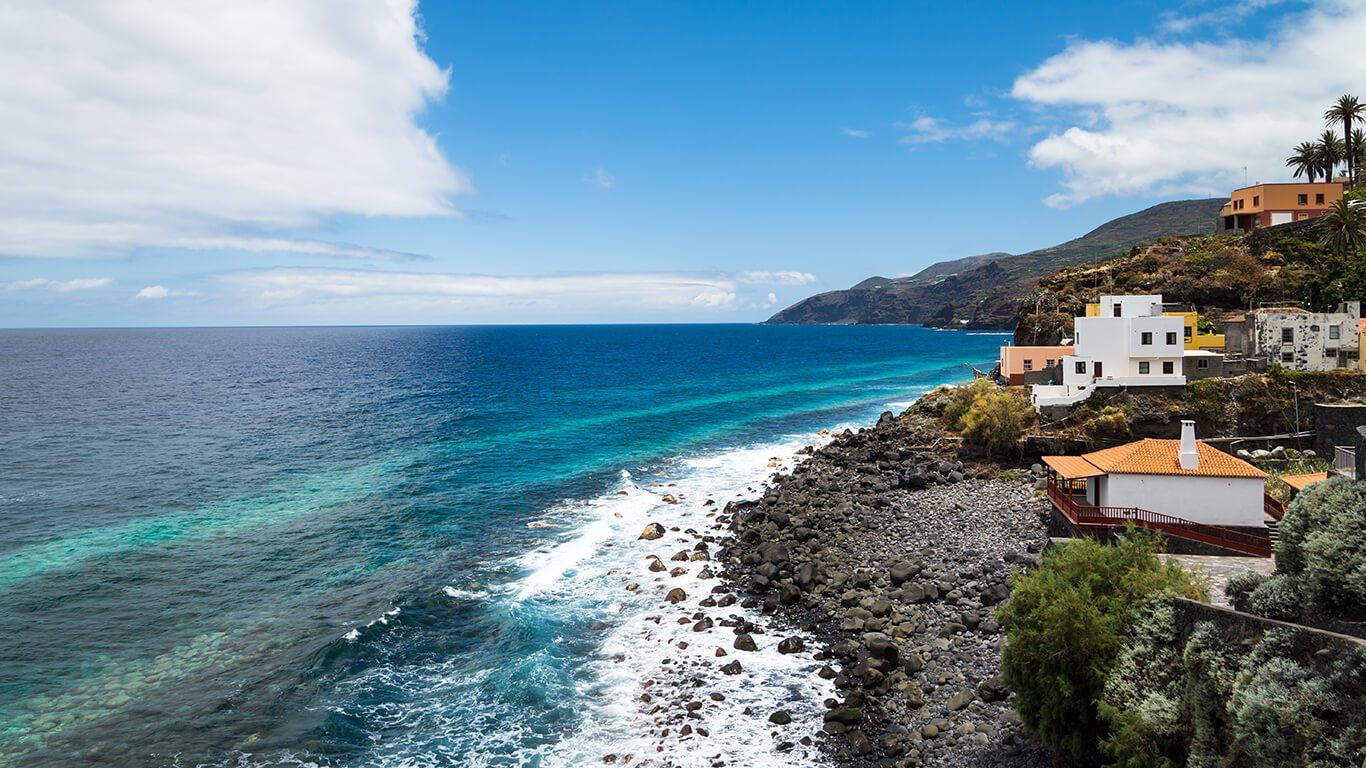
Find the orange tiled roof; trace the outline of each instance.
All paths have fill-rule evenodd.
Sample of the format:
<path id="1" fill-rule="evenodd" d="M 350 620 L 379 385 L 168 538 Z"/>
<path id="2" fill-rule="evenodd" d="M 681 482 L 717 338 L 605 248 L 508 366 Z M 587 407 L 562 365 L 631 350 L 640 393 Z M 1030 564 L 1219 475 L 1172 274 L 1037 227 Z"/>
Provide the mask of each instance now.
<path id="1" fill-rule="evenodd" d="M 1310 314 L 1306 309 L 1295 307 L 1273 307 L 1271 308 L 1263 308 L 1251 310 L 1251 314 Z"/>
<path id="2" fill-rule="evenodd" d="M 1302 491 L 1307 487 L 1316 483 L 1326 480 L 1328 476 L 1328 472 L 1319 472 L 1306 474 L 1287 476 L 1282 476 L 1280 479 L 1297 491 Z"/>
<path id="3" fill-rule="evenodd" d="M 1083 457 L 1071 456 L 1044 456 L 1042 461 L 1057 472 L 1065 479 L 1077 479 L 1104 475 L 1105 473 Z"/>
<path id="4" fill-rule="evenodd" d="M 1197 470 L 1182 470 L 1179 463 L 1180 440 L 1149 439 L 1086 454 L 1080 457 L 1107 473 L 1177 475 L 1228 477 L 1266 478 L 1267 474 L 1248 463 L 1231 455 L 1218 450 L 1200 441 L 1196 441 L 1199 460 Z"/>

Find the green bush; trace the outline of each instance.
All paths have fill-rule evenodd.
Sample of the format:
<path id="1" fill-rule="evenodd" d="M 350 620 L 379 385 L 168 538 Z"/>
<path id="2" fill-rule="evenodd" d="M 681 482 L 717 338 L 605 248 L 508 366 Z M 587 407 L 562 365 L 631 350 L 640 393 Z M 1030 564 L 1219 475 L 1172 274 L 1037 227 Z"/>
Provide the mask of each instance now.
<path id="1" fill-rule="evenodd" d="M 1235 609 L 1243 611 L 1249 610 L 1247 605 L 1249 594 L 1269 579 L 1269 575 L 1256 571 L 1245 571 L 1231 576 L 1225 586 L 1224 593 Z"/>
<path id="2" fill-rule="evenodd" d="M 1128 415 L 1122 408 L 1108 404 L 1096 416 L 1089 420 L 1088 425 L 1090 433 L 1098 437 L 1124 437 L 1130 435 L 1130 424 Z"/>
<path id="3" fill-rule="evenodd" d="M 1233 741 L 1249 765 L 1271 768 L 1306 764 L 1305 756 L 1321 738 L 1324 717 L 1337 705 L 1329 681 L 1283 655 L 1275 636 L 1286 631 L 1273 629 L 1245 660 L 1235 681 L 1227 707 L 1230 717 Z"/>
<path id="4" fill-rule="evenodd" d="M 1279 525 L 1280 541 L 1277 550 L 1277 575 L 1296 576 L 1312 611 L 1338 617 L 1359 618 L 1366 612 L 1366 485 L 1335 477 L 1309 487 L 1294 499 Z"/>
<path id="5" fill-rule="evenodd" d="M 1277 575 L 1255 587 L 1247 596 L 1246 605 L 1251 612 L 1269 618 L 1286 621 L 1292 621 L 1298 619 L 1303 611 L 1304 597 L 1302 586 L 1298 578 L 1290 575 Z"/>
<path id="6" fill-rule="evenodd" d="M 1182 670 L 1179 651 L 1180 637 L 1175 627 L 1171 600 L 1156 600 L 1149 611 L 1141 611 L 1131 623 L 1131 639 L 1121 654 L 1114 670 L 1107 679 L 1102 697 L 1097 703 L 1098 713 L 1109 723 L 1110 732 L 1100 745 L 1102 753 L 1113 760 L 1113 764 L 1133 768 L 1174 768 L 1183 764 L 1184 747 L 1182 714 L 1180 709 Z"/>
<path id="7" fill-rule="evenodd" d="M 983 376 L 953 389 L 943 410 L 943 416 L 946 428 L 957 432 L 963 428 L 963 419 L 977 396 L 999 389 L 999 386 Z"/>
<path id="8" fill-rule="evenodd" d="M 1034 411 L 1022 391 L 1005 389 L 992 384 L 991 389 L 976 395 L 962 419 L 962 434 L 967 439 L 985 446 L 988 458 L 996 450 L 1015 446 L 1022 435 L 1025 427 L 1034 420 Z"/>
<path id="9" fill-rule="evenodd" d="M 1211 378 L 1192 381 L 1188 386 L 1191 402 L 1191 415 L 1203 426 L 1213 426 L 1221 422 L 1228 402 L 1228 389 L 1225 380 Z"/>
<path id="10" fill-rule="evenodd" d="M 1153 533 L 1130 526 L 1112 547 L 1090 540 L 1079 540 L 1051 551 L 1037 570 L 1013 577 L 1012 599 L 996 614 L 1009 639 L 1002 655 L 1002 669 L 1007 685 L 1016 692 L 1015 707 L 1023 723 L 1061 758 L 1093 760 L 1108 727 L 1099 714 L 1096 703 L 1127 639 L 1126 626 L 1133 610 L 1161 594 L 1174 593 L 1201 599 L 1203 591 L 1175 561 L 1163 563 L 1156 557 L 1160 539 Z"/>

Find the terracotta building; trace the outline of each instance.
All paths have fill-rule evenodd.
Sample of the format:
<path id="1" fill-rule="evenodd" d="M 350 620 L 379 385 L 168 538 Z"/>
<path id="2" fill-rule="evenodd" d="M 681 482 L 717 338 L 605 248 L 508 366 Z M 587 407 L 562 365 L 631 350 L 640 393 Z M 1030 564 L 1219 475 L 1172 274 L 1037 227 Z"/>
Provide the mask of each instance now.
<path id="1" fill-rule="evenodd" d="M 1258 227 L 1272 226 L 1316 217 L 1325 214 L 1333 203 L 1342 198 L 1345 186 L 1339 182 L 1316 182 L 1312 183 L 1277 183 L 1259 184 L 1234 190 L 1229 201 L 1220 210 L 1216 228 L 1217 233 L 1246 233 Z"/>

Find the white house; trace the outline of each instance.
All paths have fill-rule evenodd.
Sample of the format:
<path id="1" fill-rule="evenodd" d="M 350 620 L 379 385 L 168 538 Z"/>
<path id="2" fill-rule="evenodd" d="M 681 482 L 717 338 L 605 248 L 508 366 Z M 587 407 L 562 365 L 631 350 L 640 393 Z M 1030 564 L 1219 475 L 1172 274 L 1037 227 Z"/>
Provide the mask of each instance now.
<path id="1" fill-rule="evenodd" d="M 1185 353 L 1184 320 L 1180 315 L 1163 316 L 1162 295 L 1139 295 L 1135 296 L 1101 296 L 1097 315 L 1074 318 L 1074 354 L 1063 358 L 1063 384 L 1033 387 L 1032 397 L 1036 406 L 1071 405 L 1086 399 L 1097 386 L 1123 386 L 1184 385 L 1183 358 Z"/>
<path id="2" fill-rule="evenodd" d="M 1138 509 L 1209 526 L 1240 529 L 1264 527 L 1265 494 L 1264 485 L 1267 474 L 1252 465 L 1195 439 L 1194 421 L 1183 421 L 1180 440 L 1147 439 L 1078 456 L 1048 456 L 1043 459 L 1050 469 L 1049 494 L 1061 512 L 1061 506 Z"/>

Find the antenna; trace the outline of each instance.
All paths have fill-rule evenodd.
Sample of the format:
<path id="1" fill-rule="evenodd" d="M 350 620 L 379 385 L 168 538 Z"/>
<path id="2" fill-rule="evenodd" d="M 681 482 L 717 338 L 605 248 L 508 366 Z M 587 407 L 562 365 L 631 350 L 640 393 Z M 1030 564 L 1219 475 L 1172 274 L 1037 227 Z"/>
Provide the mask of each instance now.
<path id="1" fill-rule="evenodd" d="M 1246 165 L 1243 167 L 1245 174 L 1245 188 L 1248 184 L 1248 168 Z"/>

